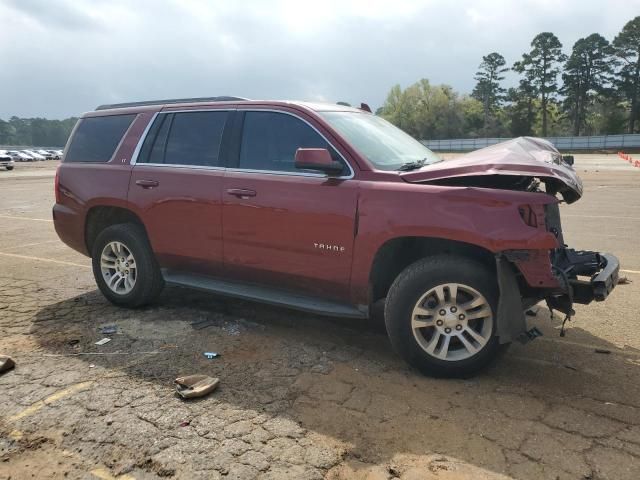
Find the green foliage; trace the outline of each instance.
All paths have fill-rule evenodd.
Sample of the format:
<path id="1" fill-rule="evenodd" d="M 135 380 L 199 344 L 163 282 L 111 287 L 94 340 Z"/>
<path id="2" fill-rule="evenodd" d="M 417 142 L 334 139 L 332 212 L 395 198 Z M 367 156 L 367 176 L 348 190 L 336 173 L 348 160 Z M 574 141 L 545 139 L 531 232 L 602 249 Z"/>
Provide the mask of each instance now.
<path id="1" fill-rule="evenodd" d="M 428 80 L 423 79 L 403 90 L 399 85 L 393 86 L 379 114 L 416 138 L 425 139 L 438 139 L 458 137 L 470 131 L 481 128 L 482 124 L 482 104 L 475 99 L 465 96 L 461 96 L 448 85 L 431 85 Z"/>
<path id="2" fill-rule="evenodd" d="M 483 107 L 483 126 L 485 135 L 491 135 L 491 127 L 495 128 L 495 116 L 502 101 L 505 89 L 501 87 L 500 82 L 505 78 L 501 74 L 509 70 L 506 66 L 506 62 L 503 56 L 496 52 L 484 56 L 475 77 L 477 83 L 471 95 L 482 103 Z"/>
<path id="3" fill-rule="evenodd" d="M 610 83 L 613 70 L 613 63 L 611 59 L 611 50 L 609 42 L 599 34 L 595 33 L 585 38 L 581 38 L 574 44 L 572 52 L 565 65 L 562 76 L 564 85 L 561 91 L 565 96 L 564 103 L 564 108 L 571 120 L 572 128 L 572 134 L 577 136 L 587 128 L 587 119 L 589 110 L 593 107 L 595 100 L 606 93 L 606 87 Z"/>
<path id="4" fill-rule="evenodd" d="M 640 97 L 640 15 L 626 24 L 620 33 L 614 39 L 612 43 L 614 54 L 621 63 L 621 67 L 617 74 L 615 84 L 621 95 L 625 97 L 629 104 L 628 133 L 635 133 L 640 131 Z"/>
<path id="5" fill-rule="evenodd" d="M 517 72 L 523 74 L 528 84 L 532 86 L 536 94 L 540 99 L 540 110 L 542 118 L 541 132 L 542 136 L 547 136 L 548 132 L 549 102 L 558 90 L 557 77 L 560 72 L 560 64 L 565 61 L 566 57 L 562 52 L 562 45 L 558 38 L 551 32 L 544 32 L 537 35 L 531 43 L 531 52 L 523 54 L 522 60 L 515 62 L 513 69 Z"/>
<path id="6" fill-rule="evenodd" d="M 78 118 L 70 118 L 63 120 L 51 120 L 40 118 L 25 119 L 16 117 L 12 117 L 9 121 L 0 120 L 0 145 L 25 146 L 60 147 L 64 146 Z"/>
<path id="7" fill-rule="evenodd" d="M 384 105 L 376 112 L 419 139 L 468 138 L 483 136 L 521 136 L 601 135 L 640 132 L 640 15 L 627 23 L 611 43 L 600 34 L 594 33 L 577 41 L 568 57 L 563 53 L 561 41 L 551 32 L 539 33 L 531 43 L 531 50 L 513 65 L 513 70 L 521 75 L 518 86 L 505 90 L 501 83 L 507 70 L 505 58 L 496 52 L 483 56 L 475 77 L 476 84 L 470 97 L 459 94 L 446 85 L 432 85 L 424 79 L 404 90 L 398 85 L 392 88 Z"/>

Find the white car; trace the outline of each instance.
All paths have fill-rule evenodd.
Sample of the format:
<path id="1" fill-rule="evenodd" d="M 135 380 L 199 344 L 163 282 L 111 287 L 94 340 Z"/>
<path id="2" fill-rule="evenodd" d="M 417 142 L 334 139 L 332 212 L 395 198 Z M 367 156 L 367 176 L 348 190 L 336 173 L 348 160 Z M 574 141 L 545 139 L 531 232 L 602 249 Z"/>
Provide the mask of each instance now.
<path id="1" fill-rule="evenodd" d="M 49 150 L 49 152 L 53 159 L 58 160 L 62 158 L 62 151 L 60 150 Z"/>
<path id="2" fill-rule="evenodd" d="M 54 159 L 55 157 L 50 151 L 41 149 L 37 149 L 39 150 L 35 150 L 35 154 L 36 153 L 45 157 L 45 159 L 50 160 Z"/>
<path id="3" fill-rule="evenodd" d="M 14 167 L 14 162 L 12 157 L 4 150 L 0 150 L 0 167 L 4 167 L 8 170 L 12 170 Z"/>
<path id="4" fill-rule="evenodd" d="M 32 150 L 22 150 L 23 153 L 25 153 L 33 158 L 33 160 L 40 161 L 46 160 L 46 157 Z"/>
<path id="5" fill-rule="evenodd" d="M 15 151 L 7 151 L 7 154 L 12 157 L 14 161 L 21 162 L 33 161 L 35 159 L 34 158 L 27 154 L 23 152 L 13 150 Z"/>

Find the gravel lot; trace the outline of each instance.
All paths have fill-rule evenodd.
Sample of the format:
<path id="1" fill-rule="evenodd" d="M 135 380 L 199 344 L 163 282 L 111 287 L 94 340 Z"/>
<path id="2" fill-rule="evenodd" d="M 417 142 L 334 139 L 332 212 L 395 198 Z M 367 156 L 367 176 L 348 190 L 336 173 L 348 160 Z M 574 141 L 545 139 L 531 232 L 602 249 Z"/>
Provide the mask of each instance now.
<path id="1" fill-rule="evenodd" d="M 620 285 L 606 303 L 580 307 L 564 338 L 559 337 L 560 320 L 540 305 L 532 321 L 545 335 L 527 346 L 513 345 L 500 364 L 473 380 L 436 380 L 420 376 L 393 355 L 379 319 L 368 322 L 324 318 L 172 288 L 167 289 L 157 305 L 139 311 L 121 310 L 107 303 L 96 289 L 87 260 L 58 241 L 51 220 L 54 163 L 18 164 L 13 172 L 0 171 L 0 352 L 16 359 L 17 369 L 0 376 L 0 478 L 151 479 L 161 477 L 189 478 L 358 479 L 591 479 L 640 479 L 640 333 L 637 327 L 640 302 L 640 172 L 613 155 L 579 155 L 576 166 L 587 186 L 585 196 L 578 204 L 562 207 L 565 237 L 573 246 L 617 253 L 630 284 Z M 171 383 L 177 375 L 203 373 L 221 378 L 221 388 L 204 399 L 186 402 L 176 397 Z M 119 331 L 108 344 L 96 347 L 100 326 L 116 324 Z M 203 351 L 220 351 L 221 357 L 207 361 Z M 209 327 L 200 329 L 191 324 L 209 318 Z"/>

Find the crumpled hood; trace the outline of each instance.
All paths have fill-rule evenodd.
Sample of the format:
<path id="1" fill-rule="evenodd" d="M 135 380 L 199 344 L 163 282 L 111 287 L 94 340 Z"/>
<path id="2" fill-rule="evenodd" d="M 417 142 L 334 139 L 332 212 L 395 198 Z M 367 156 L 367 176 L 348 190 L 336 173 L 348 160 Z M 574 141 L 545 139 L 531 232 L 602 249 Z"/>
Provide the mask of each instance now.
<path id="1" fill-rule="evenodd" d="M 493 176 L 528 177 L 537 178 L 546 185 L 546 191 L 553 194 L 560 193 L 567 203 L 572 203 L 580 198 L 583 192 L 582 182 L 572 167 L 562 159 L 560 152 L 549 142 L 541 138 L 529 137 L 519 137 L 462 155 L 454 159 L 428 165 L 418 170 L 400 173 L 401 179 L 413 183 L 436 183 L 443 184 L 442 180 L 485 177 Z"/>

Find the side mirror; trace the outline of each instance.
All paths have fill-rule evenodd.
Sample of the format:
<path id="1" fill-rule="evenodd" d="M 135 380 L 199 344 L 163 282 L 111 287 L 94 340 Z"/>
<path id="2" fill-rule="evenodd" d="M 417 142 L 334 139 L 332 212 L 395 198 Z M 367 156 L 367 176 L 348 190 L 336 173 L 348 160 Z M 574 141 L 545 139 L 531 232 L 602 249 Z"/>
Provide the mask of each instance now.
<path id="1" fill-rule="evenodd" d="M 339 162 L 333 160 L 330 153 L 327 149 L 319 148 L 300 148 L 296 150 L 295 159 L 295 167 L 299 169 L 317 170 L 325 173 L 330 176 L 337 176 L 341 174 L 343 170 L 343 165 Z"/>

